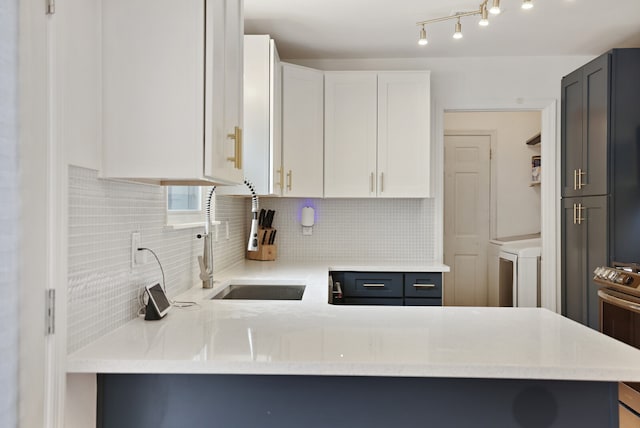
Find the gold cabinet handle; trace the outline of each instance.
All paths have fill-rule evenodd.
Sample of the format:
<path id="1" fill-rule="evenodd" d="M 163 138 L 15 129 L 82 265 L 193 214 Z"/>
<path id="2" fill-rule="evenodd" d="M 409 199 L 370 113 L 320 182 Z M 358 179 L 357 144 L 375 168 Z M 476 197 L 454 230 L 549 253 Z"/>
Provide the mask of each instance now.
<path id="1" fill-rule="evenodd" d="M 281 192 L 284 188 L 284 171 L 283 167 L 280 167 L 277 171 L 277 172 L 279 175 L 279 181 L 277 184 L 277 186 L 279 186 Z"/>
<path id="2" fill-rule="evenodd" d="M 578 169 L 577 176 L 577 183 L 578 181 L 577 188 L 581 190 L 584 185 L 582 178 L 587 173 L 584 171 L 581 170 L 583 169 Z"/>
<path id="3" fill-rule="evenodd" d="M 375 180 L 375 174 L 372 172 L 371 171 L 370 178 L 370 193 L 372 193 L 374 192 Z"/>
<path id="4" fill-rule="evenodd" d="M 585 210 L 585 206 L 584 208 L 581 203 L 579 203 L 577 209 L 577 224 L 579 225 L 583 224 L 581 223 L 587 219 L 583 217 L 583 211 Z"/>
<path id="5" fill-rule="evenodd" d="M 573 204 L 573 224 L 576 225 L 577 223 L 577 215 L 576 217 L 577 209 L 577 205 L 575 204 Z"/>
<path id="6" fill-rule="evenodd" d="M 234 132 L 232 135 L 231 133 L 227 134 L 227 137 L 234 140 L 234 157 L 227 157 L 227 161 L 234 162 L 234 168 L 238 169 L 242 169 L 242 129 L 236 125 L 234 128 Z"/>
<path id="7" fill-rule="evenodd" d="M 573 190 L 577 190 L 578 189 L 577 184 L 577 170 L 574 169 L 573 174 L 574 183 Z"/>
<path id="8" fill-rule="evenodd" d="M 380 188 L 380 192 L 383 193 L 384 191 L 384 172 L 381 172 L 380 175 L 380 179 L 381 183 Z"/>
<path id="9" fill-rule="evenodd" d="M 290 191 L 292 190 L 292 170 L 289 170 L 288 174 L 287 172 L 287 190 Z"/>

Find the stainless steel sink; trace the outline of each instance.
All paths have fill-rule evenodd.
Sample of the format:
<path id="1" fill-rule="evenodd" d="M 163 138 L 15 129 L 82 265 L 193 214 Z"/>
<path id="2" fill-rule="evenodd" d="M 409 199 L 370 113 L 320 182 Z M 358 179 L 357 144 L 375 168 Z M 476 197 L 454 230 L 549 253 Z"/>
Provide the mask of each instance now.
<path id="1" fill-rule="evenodd" d="M 213 297 L 211 299 L 232 299 L 255 300 L 301 300 L 305 289 L 305 285 L 260 284 L 231 284 Z"/>

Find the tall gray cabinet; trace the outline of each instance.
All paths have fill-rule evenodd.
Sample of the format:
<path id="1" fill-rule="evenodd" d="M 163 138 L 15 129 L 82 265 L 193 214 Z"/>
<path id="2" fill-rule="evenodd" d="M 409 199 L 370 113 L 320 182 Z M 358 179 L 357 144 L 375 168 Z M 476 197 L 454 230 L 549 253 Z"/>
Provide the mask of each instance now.
<path id="1" fill-rule="evenodd" d="M 599 324 L 598 287 L 593 280 L 593 271 L 597 266 L 610 265 L 612 261 L 640 262 L 640 158 L 640 49 L 614 49 L 600 56 L 562 79 L 561 127 L 562 131 L 561 175 L 562 203 L 562 314 L 597 330 Z"/>

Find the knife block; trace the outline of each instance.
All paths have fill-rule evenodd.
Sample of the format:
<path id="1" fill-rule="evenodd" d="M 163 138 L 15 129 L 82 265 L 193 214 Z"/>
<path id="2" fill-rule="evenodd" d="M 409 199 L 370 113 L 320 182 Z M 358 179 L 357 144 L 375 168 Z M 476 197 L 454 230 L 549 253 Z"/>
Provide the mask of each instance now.
<path id="1" fill-rule="evenodd" d="M 267 242 L 270 234 L 273 228 L 260 228 L 258 232 L 258 251 L 247 251 L 246 255 L 247 259 L 253 260 L 266 261 L 272 261 L 276 260 L 277 252 L 277 246 L 275 245 L 262 244 L 263 238 Z M 267 235 L 266 239 L 263 237 Z"/>

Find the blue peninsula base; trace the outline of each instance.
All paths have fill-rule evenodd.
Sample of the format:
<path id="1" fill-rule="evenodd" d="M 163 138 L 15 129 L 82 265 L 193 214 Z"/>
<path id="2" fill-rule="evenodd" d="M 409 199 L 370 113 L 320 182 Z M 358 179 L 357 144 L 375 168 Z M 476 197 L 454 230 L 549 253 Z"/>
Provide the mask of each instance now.
<path id="1" fill-rule="evenodd" d="M 497 379 L 373 377 L 321 376 L 159 374 L 98 374 L 98 403 L 97 426 L 101 428 L 146 428 L 203 427 L 238 428 L 350 428 L 485 427 L 561 428 L 618 427 L 618 391 L 616 382 Z"/>

